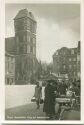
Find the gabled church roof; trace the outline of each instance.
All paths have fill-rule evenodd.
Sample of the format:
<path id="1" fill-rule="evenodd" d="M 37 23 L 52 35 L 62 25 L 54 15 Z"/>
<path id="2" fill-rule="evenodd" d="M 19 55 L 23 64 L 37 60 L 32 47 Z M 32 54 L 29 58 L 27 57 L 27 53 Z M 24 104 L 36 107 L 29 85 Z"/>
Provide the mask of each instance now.
<path id="1" fill-rule="evenodd" d="M 23 9 L 21 10 L 17 13 L 17 14 L 14 19 L 15 20 L 26 17 L 28 17 L 34 21 L 35 21 L 34 17 L 32 13 L 33 12 L 28 12 L 28 10 L 27 9 Z"/>

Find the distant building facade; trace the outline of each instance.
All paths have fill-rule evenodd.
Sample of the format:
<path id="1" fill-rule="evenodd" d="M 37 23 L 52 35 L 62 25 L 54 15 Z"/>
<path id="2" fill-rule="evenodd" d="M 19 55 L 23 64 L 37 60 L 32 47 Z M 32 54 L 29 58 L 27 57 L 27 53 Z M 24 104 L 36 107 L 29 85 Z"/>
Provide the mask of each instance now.
<path id="1" fill-rule="evenodd" d="M 80 69 L 80 65 L 78 70 L 78 61 L 77 62 L 78 58 L 77 56 L 78 54 L 78 47 L 76 48 L 70 48 L 64 47 L 60 49 L 55 52 L 53 56 L 53 72 L 57 74 L 58 76 L 61 75 L 65 75 L 66 76 L 67 74 L 68 78 L 73 79 L 77 79 L 78 77 L 78 71 Z M 80 62 L 80 59 L 79 60 Z"/>
<path id="2" fill-rule="evenodd" d="M 23 10 L 20 10 L 14 19 L 15 36 L 15 37 L 6 38 L 6 51 L 10 53 L 10 54 L 14 54 L 15 56 L 15 83 L 18 84 L 24 84 L 22 83 L 27 84 L 29 82 L 36 72 L 37 68 L 36 65 L 37 67 L 36 51 L 36 30 L 37 24 L 34 18 L 33 14 L 26 9 L 21 9 Z"/>
<path id="3" fill-rule="evenodd" d="M 80 81 L 81 73 L 81 66 L 80 63 L 81 65 L 80 61 L 81 59 L 80 52 L 81 52 L 80 47 L 80 41 L 78 42 L 77 55 L 77 77 Z"/>
<path id="4" fill-rule="evenodd" d="M 8 86 L 9 85 L 15 84 L 15 56 L 7 53 L 5 55 L 5 63 L 6 61 L 5 66 L 5 72 L 6 70 L 5 75 L 5 82 Z"/>

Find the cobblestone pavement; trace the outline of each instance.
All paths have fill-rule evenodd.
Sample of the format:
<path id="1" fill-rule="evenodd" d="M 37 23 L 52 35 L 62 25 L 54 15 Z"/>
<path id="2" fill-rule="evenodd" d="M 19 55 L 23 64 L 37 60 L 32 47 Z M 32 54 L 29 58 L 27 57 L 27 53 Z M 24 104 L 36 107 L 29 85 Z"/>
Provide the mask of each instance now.
<path id="1" fill-rule="evenodd" d="M 34 103 L 29 103 L 31 104 L 16 107 L 8 109 L 5 111 L 5 119 L 8 120 L 45 120 L 46 119 L 45 114 L 43 111 L 43 104 L 40 105 L 40 109 L 36 109 L 36 104 Z M 80 120 L 80 112 L 78 111 L 73 110 L 64 112 L 63 117 L 64 120 Z"/>
<path id="2" fill-rule="evenodd" d="M 5 113 L 5 117 L 7 120 L 11 120 L 9 119 L 14 120 L 14 119 L 17 120 L 26 120 L 29 119 L 27 120 L 35 119 L 33 120 L 37 119 L 39 120 L 40 119 L 45 119 L 44 116 L 45 118 L 45 113 L 43 111 L 43 105 L 44 104 L 40 105 L 40 109 L 38 109 L 36 108 L 36 104 L 35 103 L 31 103 L 27 105 L 26 105 L 13 108 L 7 109 Z"/>

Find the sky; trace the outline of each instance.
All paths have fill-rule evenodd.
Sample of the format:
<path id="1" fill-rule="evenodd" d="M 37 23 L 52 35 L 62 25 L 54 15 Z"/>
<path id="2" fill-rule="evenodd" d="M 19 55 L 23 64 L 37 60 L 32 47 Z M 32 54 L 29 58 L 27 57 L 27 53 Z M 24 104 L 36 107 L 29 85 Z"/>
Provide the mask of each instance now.
<path id="1" fill-rule="evenodd" d="M 34 16 L 36 21 L 37 21 L 36 40 L 36 53 L 38 60 L 49 63 L 52 62 L 52 57 L 54 53 L 56 50 L 61 48 L 62 47 L 66 47 L 70 48 L 77 47 L 77 44 L 80 39 L 80 5 L 78 4 L 6 4 L 5 9 L 5 35 L 6 37 L 10 37 L 15 35 L 14 30 L 14 20 L 13 20 L 16 15 L 20 9 L 24 9 L 26 8 L 33 13 Z"/>

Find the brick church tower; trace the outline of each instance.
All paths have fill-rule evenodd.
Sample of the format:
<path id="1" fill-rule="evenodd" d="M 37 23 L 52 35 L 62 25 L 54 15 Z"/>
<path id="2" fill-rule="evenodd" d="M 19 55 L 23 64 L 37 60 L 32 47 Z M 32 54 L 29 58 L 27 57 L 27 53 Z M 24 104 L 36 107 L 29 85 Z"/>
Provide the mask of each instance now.
<path id="1" fill-rule="evenodd" d="M 34 18 L 33 14 L 26 9 L 21 9 L 23 10 L 20 10 L 14 19 L 15 36 L 16 48 L 16 64 L 15 64 L 16 66 L 15 71 L 16 69 L 15 73 L 16 77 L 15 75 L 16 84 L 23 84 L 23 81 L 25 85 L 25 83 L 29 83 L 32 76 L 35 72 L 36 64 L 36 26 L 37 24 Z"/>

